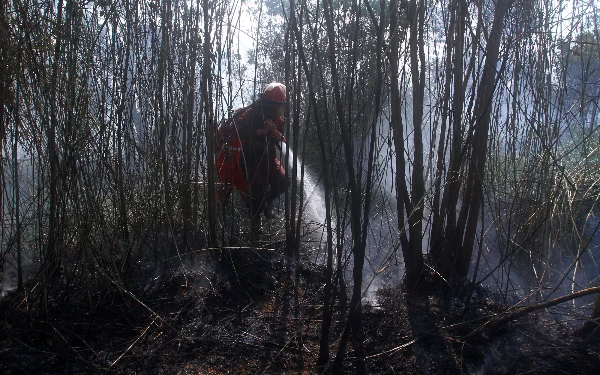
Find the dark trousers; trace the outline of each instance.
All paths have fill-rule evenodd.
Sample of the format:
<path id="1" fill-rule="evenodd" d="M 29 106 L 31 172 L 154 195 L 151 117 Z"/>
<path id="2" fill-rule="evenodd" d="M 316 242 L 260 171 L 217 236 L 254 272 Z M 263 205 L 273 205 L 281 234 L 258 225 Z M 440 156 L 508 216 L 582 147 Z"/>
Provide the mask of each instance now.
<path id="1" fill-rule="evenodd" d="M 242 149 L 242 163 L 247 184 L 247 192 L 246 201 L 252 215 L 257 215 L 264 211 L 268 201 L 272 201 L 285 191 L 291 184 L 290 179 L 285 177 L 285 170 L 276 156 L 275 146 L 257 142 L 252 143 L 246 142 Z"/>

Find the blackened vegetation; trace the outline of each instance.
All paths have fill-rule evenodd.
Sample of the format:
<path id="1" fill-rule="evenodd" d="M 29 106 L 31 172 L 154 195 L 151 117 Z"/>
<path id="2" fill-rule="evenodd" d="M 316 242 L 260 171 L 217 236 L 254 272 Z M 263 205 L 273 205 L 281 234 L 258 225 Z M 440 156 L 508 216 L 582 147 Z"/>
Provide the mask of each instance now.
<path id="1" fill-rule="evenodd" d="M 4 374 L 63 374 L 101 373 L 186 374 L 322 373 L 314 368 L 318 354 L 322 313 L 323 269 L 308 262 L 302 262 L 296 280 L 282 242 L 263 247 L 244 247 L 212 250 L 185 256 L 185 267 L 168 267 L 159 277 L 152 277 L 153 271 L 149 267 L 130 291 L 117 286 L 89 292 L 82 288 L 75 299 L 61 299 L 60 285 L 48 295 L 56 296 L 46 317 L 35 303 L 36 287 L 30 288 L 28 294 L 13 294 L 4 298 L 0 307 L 0 372 Z M 467 285 L 457 289 L 452 297 L 436 295 L 427 280 L 419 292 L 408 294 L 401 286 L 379 290 L 377 304 L 364 306 L 364 364 L 370 374 L 434 374 L 593 373 L 600 364 L 600 346 L 596 341 L 584 347 L 581 340 L 575 338 L 567 325 L 538 315 L 531 315 L 501 326 L 485 325 L 493 318 L 507 309 L 499 297 L 484 289 Z M 348 357 L 341 371 L 354 374 L 355 353 L 359 345 L 350 340 Z M 344 325 L 338 311 L 334 313 L 331 341 L 336 346 Z M 468 305 L 464 303 L 469 292 L 472 296 Z"/>
<path id="2" fill-rule="evenodd" d="M 535 315 L 529 316 L 508 325 L 490 327 L 486 324 L 492 317 L 503 313 L 508 307 L 501 303 L 501 297 L 483 288 L 472 288 L 467 285 L 452 299 L 429 293 L 410 295 L 400 288 L 391 288 L 380 291 L 382 319 L 375 332 L 382 332 L 378 337 L 380 342 L 410 342 L 410 348 L 398 350 L 394 355 L 399 364 L 404 362 L 400 370 L 392 372 L 385 368 L 381 373 L 435 374 L 520 374 L 525 373 L 540 374 L 571 373 L 584 374 L 593 373 L 600 360 L 598 344 L 581 350 L 581 342 L 572 338 L 570 329 L 564 324 Z M 471 304 L 464 305 L 466 294 L 473 292 Z"/>

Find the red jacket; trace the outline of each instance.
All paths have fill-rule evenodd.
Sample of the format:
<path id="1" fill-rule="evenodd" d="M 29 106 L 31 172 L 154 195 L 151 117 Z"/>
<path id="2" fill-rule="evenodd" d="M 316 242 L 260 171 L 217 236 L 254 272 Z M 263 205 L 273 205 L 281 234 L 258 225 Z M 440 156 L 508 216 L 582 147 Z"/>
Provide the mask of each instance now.
<path id="1" fill-rule="evenodd" d="M 236 110 L 232 119 L 221 123 L 217 130 L 217 149 L 216 162 L 218 173 L 222 182 L 233 186 L 242 193 L 246 193 L 248 189 L 247 180 L 249 174 L 254 175 L 261 166 L 257 161 L 266 153 L 272 167 L 264 167 L 267 174 L 269 169 L 275 170 L 279 169 L 283 170 L 276 156 L 276 141 L 280 139 L 286 140 L 282 137 L 284 121 L 281 116 L 277 116 L 272 120 L 263 116 L 254 107 L 247 107 Z"/>

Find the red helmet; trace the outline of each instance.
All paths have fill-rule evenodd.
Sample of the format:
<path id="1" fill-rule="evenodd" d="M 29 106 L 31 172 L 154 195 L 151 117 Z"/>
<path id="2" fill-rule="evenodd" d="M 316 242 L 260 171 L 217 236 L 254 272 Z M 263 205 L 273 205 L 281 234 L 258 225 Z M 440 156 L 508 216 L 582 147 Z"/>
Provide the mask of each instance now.
<path id="1" fill-rule="evenodd" d="M 286 96 L 286 86 L 281 83 L 274 82 L 265 86 L 263 93 L 263 98 L 264 98 L 270 101 L 275 102 L 281 103 L 285 102 Z"/>

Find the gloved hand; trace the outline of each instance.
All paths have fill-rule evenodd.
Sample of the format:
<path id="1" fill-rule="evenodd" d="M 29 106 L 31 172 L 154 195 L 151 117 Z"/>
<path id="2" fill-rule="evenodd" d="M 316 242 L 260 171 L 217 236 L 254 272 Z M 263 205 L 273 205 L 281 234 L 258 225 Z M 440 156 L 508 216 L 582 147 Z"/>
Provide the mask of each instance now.
<path id="1" fill-rule="evenodd" d="M 276 129 L 276 125 L 275 124 L 271 119 L 267 119 L 266 121 L 265 119 L 265 126 L 264 124 L 265 133 L 269 133 Z"/>
<path id="2" fill-rule="evenodd" d="M 286 142 L 286 140 L 282 133 L 278 130 L 276 125 L 271 119 L 267 119 L 265 122 L 265 127 L 264 125 L 265 132 L 270 138 L 271 140 L 280 141 Z"/>
<path id="3" fill-rule="evenodd" d="M 283 133 L 284 125 L 285 122 L 282 116 L 276 116 L 274 120 L 273 121 L 277 130 L 282 133 Z"/>
<path id="4" fill-rule="evenodd" d="M 273 130 L 271 133 L 271 139 L 273 139 L 277 141 L 281 141 L 286 142 L 286 138 L 277 130 Z"/>

